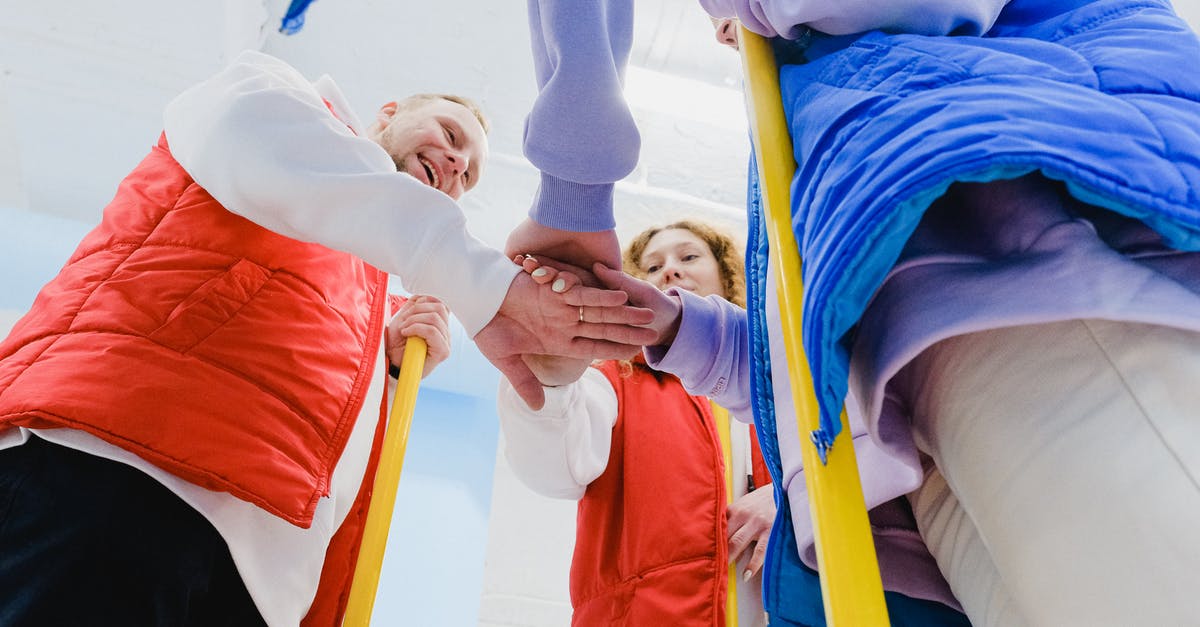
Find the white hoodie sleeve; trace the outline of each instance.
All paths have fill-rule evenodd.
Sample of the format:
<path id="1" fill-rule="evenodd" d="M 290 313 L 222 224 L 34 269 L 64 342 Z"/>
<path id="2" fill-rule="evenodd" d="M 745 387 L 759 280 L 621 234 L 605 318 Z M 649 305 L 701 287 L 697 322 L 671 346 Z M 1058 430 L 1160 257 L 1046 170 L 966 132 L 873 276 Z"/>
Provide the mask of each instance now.
<path id="1" fill-rule="evenodd" d="M 303 241 L 314 242 L 358 256 L 370 264 L 399 277 L 407 291 L 435 295 L 447 303 L 472 337 L 493 317 L 519 269 L 500 253 L 469 235 L 462 210 L 452 198 L 396 169 L 389 155 L 372 140 L 358 136 L 332 115 L 313 85 L 285 62 L 250 50 L 239 55 L 230 66 L 175 98 L 165 109 L 164 128 L 172 154 L 185 170 L 224 207 L 270 230 Z"/>
<path id="2" fill-rule="evenodd" d="M 501 377 L 498 399 L 498 411 L 505 442 L 506 459 L 519 479 L 537 493 L 553 498 L 578 499 L 582 497 L 588 485 L 603 473 L 607 466 L 618 409 L 616 394 L 607 378 L 598 370 L 589 367 L 580 379 L 568 385 L 545 388 L 545 404 L 541 410 L 534 411 L 523 402 L 505 378 Z"/>

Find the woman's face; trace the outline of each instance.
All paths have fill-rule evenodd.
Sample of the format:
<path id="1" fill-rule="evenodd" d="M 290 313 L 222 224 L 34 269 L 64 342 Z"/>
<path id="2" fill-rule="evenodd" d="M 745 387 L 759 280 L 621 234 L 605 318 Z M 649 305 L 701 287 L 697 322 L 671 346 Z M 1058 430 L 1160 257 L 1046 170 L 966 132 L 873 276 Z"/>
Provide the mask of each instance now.
<path id="1" fill-rule="evenodd" d="M 647 280 L 662 290 L 672 287 L 679 287 L 701 296 L 716 295 L 726 297 L 719 264 L 705 241 L 687 229 L 672 228 L 660 231 L 649 240 L 641 256 L 639 266 L 646 275 Z"/>

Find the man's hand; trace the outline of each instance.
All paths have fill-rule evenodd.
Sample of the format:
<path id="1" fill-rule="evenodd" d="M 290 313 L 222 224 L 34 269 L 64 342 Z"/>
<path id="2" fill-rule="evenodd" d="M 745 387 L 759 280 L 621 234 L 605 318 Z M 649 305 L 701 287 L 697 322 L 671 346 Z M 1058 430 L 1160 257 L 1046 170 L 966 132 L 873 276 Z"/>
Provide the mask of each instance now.
<path id="1" fill-rule="evenodd" d="M 513 260 L 540 285 L 559 293 L 563 293 L 580 284 L 595 287 L 601 286 L 599 281 L 590 271 L 542 256 L 536 257 L 526 254 L 515 256 Z M 569 384 L 579 379 L 593 361 L 589 358 L 577 358 L 547 355 L 530 355 L 522 356 L 525 363 L 535 375 L 543 386 L 556 386 Z"/>
<path id="2" fill-rule="evenodd" d="M 621 264 L 621 256 L 619 244 L 614 230 L 609 230 L 594 232 L 575 232 L 549 228 L 527 218 L 510 233 L 505 246 L 505 253 L 510 257 L 523 254 L 541 255 L 586 269 L 591 267 L 593 263 L 600 262 L 609 267 L 619 268 Z"/>
<path id="3" fill-rule="evenodd" d="M 728 528 L 728 553 L 730 562 L 734 563 L 753 545 L 753 550 L 742 574 L 744 580 L 748 580 L 758 572 L 764 563 L 768 540 L 775 517 L 776 511 L 773 492 L 769 485 L 750 492 L 739 498 L 727 508 Z"/>
<path id="4" fill-rule="evenodd" d="M 553 291 L 563 293 L 568 304 L 576 304 L 576 297 L 570 292 L 576 285 L 600 286 L 625 292 L 631 305 L 653 310 L 655 319 L 646 326 L 656 332 L 655 341 L 647 345 L 658 346 L 670 346 L 678 330 L 682 313 L 682 303 L 677 295 L 666 294 L 648 282 L 597 263 L 590 272 L 549 258 L 525 255 L 513 258 L 535 282 L 541 285 L 550 284 Z"/>
<path id="5" fill-rule="evenodd" d="M 654 339 L 655 331 L 641 326 L 654 320 L 654 311 L 626 305 L 627 295 L 623 292 L 580 286 L 565 294 L 542 288 L 523 271 L 515 277 L 497 314 L 473 339 L 486 358 L 504 374 L 520 397 L 533 409 L 540 409 L 544 402 L 543 386 L 522 358 L 526 355 L 554 355 L 584 359 L 627 359 L 636 355 L 642 345 Z"/>
<path id="6" fill-rule="evenodd" d="M 411 336 L 421 337 L 427 343 L 427 355 L 423 366 L 422 378 L 428 376 L 435 367 L 447 359 L 450 354 L 451 338 L 449 330 L 449 309 L 439 300 L 431 296 L 414 295 L 403 304 L 389 323 L 387 328 L 385 349 L 390 363 L 398 367 L 401 366 L 407 338 Z"/>

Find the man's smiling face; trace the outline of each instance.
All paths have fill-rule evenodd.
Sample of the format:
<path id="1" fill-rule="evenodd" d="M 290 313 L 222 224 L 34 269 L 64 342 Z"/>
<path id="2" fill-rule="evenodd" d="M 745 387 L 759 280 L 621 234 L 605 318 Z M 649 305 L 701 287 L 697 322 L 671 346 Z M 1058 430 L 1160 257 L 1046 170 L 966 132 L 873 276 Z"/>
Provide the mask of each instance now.
<path id="1" fill-rule="evenodd" d="M 441 98 L 425 98 L 398 103 L 389 103 L 380 109 L 372 138 L 391 155 L 399 171 L 405 172 L 457 200 L 475 186 L 481 175 L 487 157 L 488 147 L 485 131 L 476 115 L 464 105 Z"/>

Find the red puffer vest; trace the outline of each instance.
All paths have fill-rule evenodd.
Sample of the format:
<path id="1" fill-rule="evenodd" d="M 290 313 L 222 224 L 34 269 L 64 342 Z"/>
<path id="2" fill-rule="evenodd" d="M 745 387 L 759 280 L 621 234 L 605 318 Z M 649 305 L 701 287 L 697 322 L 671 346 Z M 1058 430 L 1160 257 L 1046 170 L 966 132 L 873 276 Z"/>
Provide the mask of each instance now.
<path id="1" fill-rule="evenodd" d="M 212 490 L 225 491 L 301 527 L 308 527 L 364 401 L 383 332 L 387 275 L 348 254 L 278 235 L 224 209 L 171 157 L 165 137 L 120 185 L 100 224 L 86 236 L 57 276 L 41 290 L 33 305 L 0 346 L 0 427 L 71 428 L 85 431 L 132 452 L 179 477 Z M 356 507 L 343 527 L 352 534 L 365 507 Z"/>
<path id="2" fill-rule="evenodd" d="M 723 626 L 728 571 L 724 464 L 708 398 L 689 395 L 675 376 L 650 370 L 640 359 L 632 363 L 632 373 L 623 377 L 618 362 L 605 362 L 599 366 L 615 389 L 619 408 L 606 471 L 589 485 L 578 506 L 577 531 L 570 581 L 574 625 L 592 627 L 601 625 L 654 626 Z M 766 477 L 756 475 L 756 484 Z"/>

